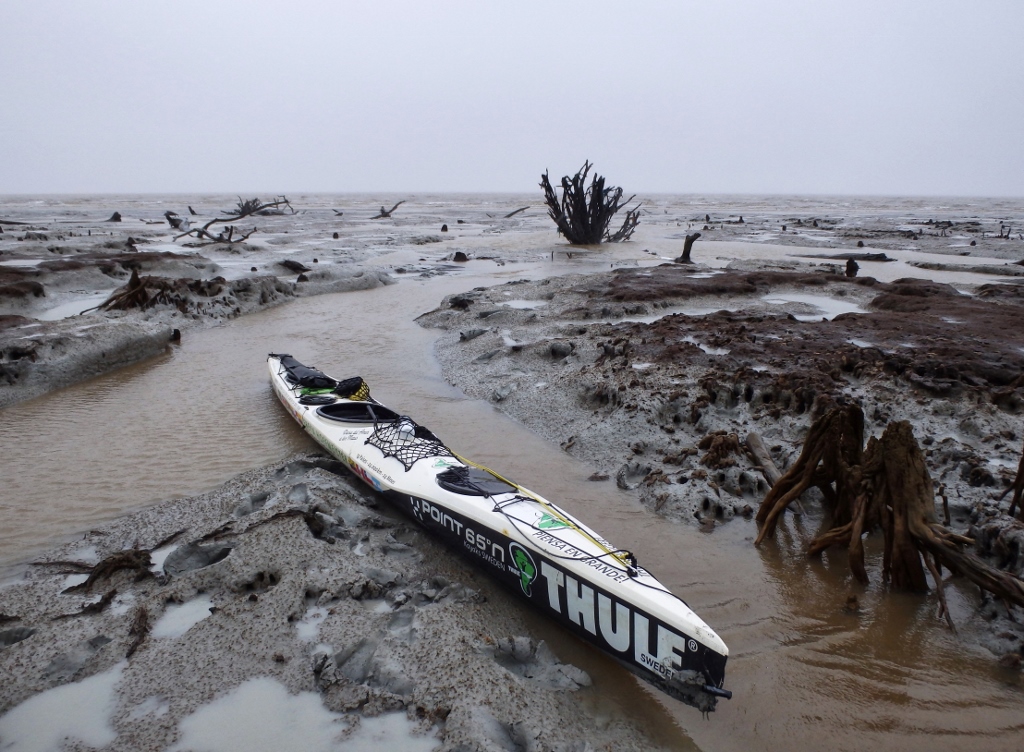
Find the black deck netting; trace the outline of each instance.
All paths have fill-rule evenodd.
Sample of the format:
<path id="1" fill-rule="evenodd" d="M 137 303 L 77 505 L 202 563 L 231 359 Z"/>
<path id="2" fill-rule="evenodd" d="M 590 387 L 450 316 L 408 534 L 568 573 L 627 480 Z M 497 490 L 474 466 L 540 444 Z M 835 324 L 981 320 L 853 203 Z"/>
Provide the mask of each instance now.
<path id="1" fill-rule="evenodd" d="M 337 386 L 334 388 L 333 393 L 341 397 L 356 401 L 368 401 L 371 399 L 368 385 L 362 378 L 357 376 L 338 382 Z"/>
<path id="2" fill-rule="evenodd" d="M 435 436 L 426 428 L 417 424 L 410 418 L 403 416 L 394 421 L 375 423 L 373 432 L 365 442 L 377 448 L 387 457 L 393 457 L 402 463 L 407 472 L 419 460 L 431 457 L 456 457 L 453 453 Z"/>

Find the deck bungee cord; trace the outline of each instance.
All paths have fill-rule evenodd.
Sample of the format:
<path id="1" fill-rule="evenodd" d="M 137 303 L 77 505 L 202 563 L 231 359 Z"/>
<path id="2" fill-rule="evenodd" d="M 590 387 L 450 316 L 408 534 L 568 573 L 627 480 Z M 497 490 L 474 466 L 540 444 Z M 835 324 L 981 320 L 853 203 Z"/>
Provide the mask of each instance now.
<path id="1" fill-rule="evenodd" d="M 588 554 L 580 551 L 580 556 L 561 554 L 551 551 L 544 551 L 551 558 L 560 560 L 585 562 L 590 560 L 599 561 L 607 557 L 611 557 L 622 566 L 626 574 L 635 585 L 653 590 L 670 596 L 689 607 L 686 601 L 660 583 L 656 586 L 641 580 L 638 561 L 633 553 L 625 549 L 613 549 L 581 527 L 565 513 L 551 502 L 508 480 L 487 467 L 455 453 L 455 457 L 466 464 L 477 468 L 518 489 L 521 495 L 504 501 L 496 501 L 491 494 L 481 491 L 482 496 L 491 499 L 494 511 L 503 514 L 524 537 L 530 537 L 518 524 L 524 525 L 529 530 L 543 532 L 551 538 L 576 549 L 572 542 L 561 537 L 551 530 L 542 528 L 535 523 L 513 515 L 505 508 L 524 501 L 531 501 L 541 504 L 553 518 L 557 519 L 567 528 L 573 530 L 604 551 L 600 554 Z"/>
<path id="2" fill-rule="evenodd" d="M 582 528 L 578 524 L 552 503 L 517 484 L 504 478 L 489 468 L 456 454 L 456 458 L 466 464 L 477 468 L 492 475 L 507 484 L 517 489 L 522 496 L 539 504 L 548 511 L 550 515 L 562 523 L 566 527 L 572 529 L 596 546 L 606 552 L 600 556 L 611 555 L 624 567 L 631 577 L 635 576 L 636 566 L 636 559 L 631 552 L 621 549 L 611 549 L 603 542 Z M 510 520 L 517 520 L 510 515 L 495 501 L 495 511 L 499 511 Z M 525 520 L 518 520 L 525 524 L 529 525 L 535 530 L 542 530 Z"/>

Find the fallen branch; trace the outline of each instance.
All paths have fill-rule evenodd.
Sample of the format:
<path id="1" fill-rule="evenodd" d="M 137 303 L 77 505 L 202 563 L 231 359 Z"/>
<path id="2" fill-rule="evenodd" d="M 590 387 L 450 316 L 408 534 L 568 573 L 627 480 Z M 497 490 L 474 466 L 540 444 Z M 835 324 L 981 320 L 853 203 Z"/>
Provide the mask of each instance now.
<path id="1" fill-rule="evenodd" d="M 30 566 L 56 566 L 63 567 L 66 569 L 60 574 L 86 574 L 90 572 L 94 565 L 78 562 L 66 560 L 59 560 L 55 561 L 31 562 Z"/>
<path id="2" fill-rule="evenodd" d="M 171 543 L 186 532 L 187 528 L 183 528 L 167 536 L 152 546 L 145 550 L 151 553 Z"/>
<path id="3" fill-rule="evenodd" d="M 405 199 L 396 203 L 390 210 L 386 210 L 384 206 L 380 206 L 380 213 L 376 216 L 370 217 L 373 219 L 390 218 L 393 211 L 394 211 L 403 203 L 405 203 Z"/>
<path id="4" fill-rule="evenodd" d="M 84 582 L 61 591 L 65 593 L 91 589 L 92 585 L 102 579 L 108 579 L 121 570 L 135 571 L 136 575 L 136 581 L 153 576 L 150 570 L 152 563 L 149 550 L 130 549 L 117 552 L 107 557 L 91 568 L 89 575 Z"/>
<path id="5" fill-rule="evenodd" d="M 274 514 L 250 525 L 238 534 L 239 535 L 246 533 L 260 526 L 283 519 L 294 518 L 298 517 L 304 520 L 311 533 L 315 538 L 328 541 L 333 543 L 333 540 L 325 537 L 326 527 L 324 521 L 313 512 L 298 508 L 291 508 Z"/>
<path id="6" fill-rule="evenodd" d="M 239 197 L 237 207 L 232 210 L 226 211 L 227 216 L 211 219 L 201 227 L 191 228 L 186 218 L 173 217 L 178 221 L 178 226 L 186 231 L 175 236 L 174 241 L 186 236 L 193 236 L 199 239 L 206 239 L 212 242 L 223 243 L 231 243 L 242 242 L 258 230 L 254 227 L 251 232 L 235 237 L 235 225 L 230 225 L 216 235 L 212 233 L 210 228 L 217 224 L 225 224 L 229 222 L 235 222 L 246 217 L 254 215 L 265 215 L 282 206 L 287 206 L 293 214 L 296 213 L 289 200 L 283 195 L 271 201 L 265 202 L 257 198 L 244 200 Z M 168 220 L 174 228 L 175 223 L 171 221 L 172 217 L 168 216 Z"/>
<path id="7" fill-rule="evenodd" d="M 529 206 L 526 206 L 519 209 L 513 211 L 503 217 L 505 219 L 513 217 L 517 214 L 522 212 L 529 208 Z"/>
<path id="8" fill-rule="evenodd" d="M 112 589 L 102 597 L 99 601 L 85 605 L 77 612 L 59 615 L 50 620 L 55 621 L 72 618 L 84 615 L 94 614 L 102 612 L 113 600 L 117 594 L 117 589 Z"/>
<path id="9" fill-rule="evenodd" d="M 759 434 L 752 432 L 746 437 L 745 444 L 749 452 L 756 463 L 760 468 L 770 488 L 774 486 L 782 476 L 763 442 L 762 438 Z"/>
<path id="10" fill-rule="evenodd" d="M 150 626 L 148 612 L 144 606 L 139 606 L 135 613 L 132 623 L 129 629 L 129 636 L 133 638 L 126 653 L 126 658 L 130 658 L 137 650 L 145 640 L 150 632 Z"/>
<path id="11" fill-rule="evenodd" d="M 752 432 L 746 437 L 745 444 L 749 454 L 761 471 L 769 487 L 773 488 L 782 475 L 764 444 L 760 435 Z M 794 501 L 800 514 L 807 514 L 800 500 L 798 497 Z"/>
<path id="12" fill-rule="evenodd" d="M 234 526 L 232 520 L 224 523 L 214 530 L 206 534 L 199 539 L 199 542 L 204 542 L 226 536 L 227 535 L 234 535 L 229 529 Z"/>

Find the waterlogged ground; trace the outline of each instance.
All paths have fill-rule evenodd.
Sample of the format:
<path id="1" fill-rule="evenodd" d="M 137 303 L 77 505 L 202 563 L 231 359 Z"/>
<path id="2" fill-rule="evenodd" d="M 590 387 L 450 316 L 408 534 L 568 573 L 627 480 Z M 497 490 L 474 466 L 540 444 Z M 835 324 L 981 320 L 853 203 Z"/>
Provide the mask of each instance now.
<path id="1" fill-rule="evenodd" d="M 765 490 L 745 463 L 701 476 L 699 440 L 712 433 L 758 430 L 783 466 L 798 451 L 809 404 L 822 394 L 862 400 L 872 432 L 897 417 L 910 418 L 927 446 L 932 475 L 948 489 L 955 526 L 969 527 L 974 503 L 989 503 L 1016 468 L 1022 434 L 1014 384 L 1024 349 L 1016 328 L 1024 209 L 1019 202 L 894 199 L 651 197 L 633 241 L 610 249 L 568 249 L 533 196 L 290 196 L 298 214 L 256 218 L 259 230 L 243 247 L 187 247 L 159 223 L 165 210 L 207 218 L 235 203 L 226 196 L 6 198 L 0 205 L 0 268 L 44 287 L 44 295 L 7 295 L 2 364 L 19 378 L 59 355 L 70 372 L 85 353 L 97 361 L 112 341 L 89 331 L 140 329 L 126 340 L 152 337 L 157 357 L 82 382 L 2 409 L 0 560 L 9 579 L 0 592 L 3 673 L 18 678 L 0 698 L 0 740 L 14 749 L 55 748 L 65 736 L 90 746 L 225 749 L 262 739 L 317 750 L 340 740 L 413 749 L 465 743 L 480 749 L 552 748 L 799 749 L 901 749 L 1020 748 L 1020 671 L 998 659 L 1022 646 L 1005 610 L 954 580 L 946 583 L 957 634 L 936 617 L 933 597 L 886 593 L 874 559 L 868 589 L 853 586 L 841 555 L 807 562 L 801 550 L 823 521 L 816 500 L 786 520 L 773 544 L 753 549 L 754 524 L 742 514 Z M 363 375 L 381 400 L 412 415 L 458 450 L 560 502 L 652 570 L 715 628 L 731 648 L 726 685 L 737 694 L 707 722 L 693 711 L 643 687 L 616 665 L 533 614 L 325 469 L 287 470 L 283 457 L 315 448 L 274 401 L 266 379 L 264 355 L 284 350 L 337 376 Z M 127 280 L 134 265 L 146 273 L 234 284 L 196 309 L 60 318 Z M 94 562 L 121 549 L 153 546 L 180 528 L 187 532 L 152 553 L 153 579 L 123 572 L 87 593 L 59 593 L 83 579 L 65 567 L 24 566 L 30 560 Z M 301 515 L 254 525 L 290 508 L 324 516 L 333 544 L 315 536 Z M 840 277 L 846 261 L 820 256 L 881 252 L 894 261 L 861 261 L 857 280 Z M 694 268 L 660 270 L 695 231 Z M 168 506 L 168 498 L 210 491 L 242 471 L 266 467 L 215 493 Z M 149 616 L 147 637 L 126 660 L 140 608 Z M 99 600 L 116 589 L 104 610 L 52 621 Z M 277 263 L 286 258 L 310 268 L 305 281 Z M 82 717 L 54 711 L 88 695 Z M 179 345 L 158 340 L 175 327 L 184 333 Z M 390 220 L 370 217 L 405 198 Z M 658 469 L 672 483 L 643 484 Z M 76 270 L 45 262 L 83 260 Z M 907 276 L 942 284 L 897 283 Z"/>

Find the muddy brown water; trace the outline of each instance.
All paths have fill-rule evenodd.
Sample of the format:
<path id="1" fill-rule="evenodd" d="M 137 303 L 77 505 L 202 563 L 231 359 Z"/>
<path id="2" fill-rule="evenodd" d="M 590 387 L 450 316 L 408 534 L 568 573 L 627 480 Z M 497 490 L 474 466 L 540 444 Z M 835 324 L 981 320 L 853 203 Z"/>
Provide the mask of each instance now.
<path id="1" fill-rule="evenodd" d="M 726 685 L 734 694 L 710 719 L 638 684 L 620 667 L 538 616 L 530 621 L 562 658 L 582 666 L 596 678 L 589 698 L 598 715 L 639 717 L 663 743 L 679 749 L 907 750 L 1020 749 L 1024 742 L 1024 694 L 1018 674 L 999 669 L 992 655 L 976 647 L 967 626 L 954 636 L 936 616 L 933 597 L 885 594 L 877 582 L 865 590 L 852 584 L 842 556 L 808 562 L 800 552 L 821 521 L 813 515 L 788 517 L 776 540 L 761 550 L 753 548 L 754 524 L 738 519 L 707 534 L 691 526 L 662 521 L 612 485 L 585 480 L 596 469 L 565 455 L 485 403 L 469 400 L 444 382 L 431 351 L 436 332 L 421 329 L 412 320 L 449 294 L 485 284 L 574 270 L 591 271 L 583 261 L 558 260 L 494 272 L 493 265 L 475 261 L 460 275 L 424 281 L 410 279 L 381 290 L 305 299 L 187 336 L 169 355 L 3 410 L 0 434 L 3 447 L 0 558 L 8 577 L 17 576 L 17 565 L 45 547 L 131 509 L 172 497 L 208 490 L 240 472 L 315 446 L 274 401 L 266 376 L 265 353 L 283 350 L 336 376 L 363 375 L 379 400 L 410 414 L 441 436 L 450 446 L 556 500 L 619 545 L 634 550 L 642 562 L 694 608 L 731 646 Z M 976 593 L 955 585 L 948 590 L 954 620 L 965 626 L 976 605 Z M 843 611 L 849 593 L 860 597 L 859 612 Z"/>

